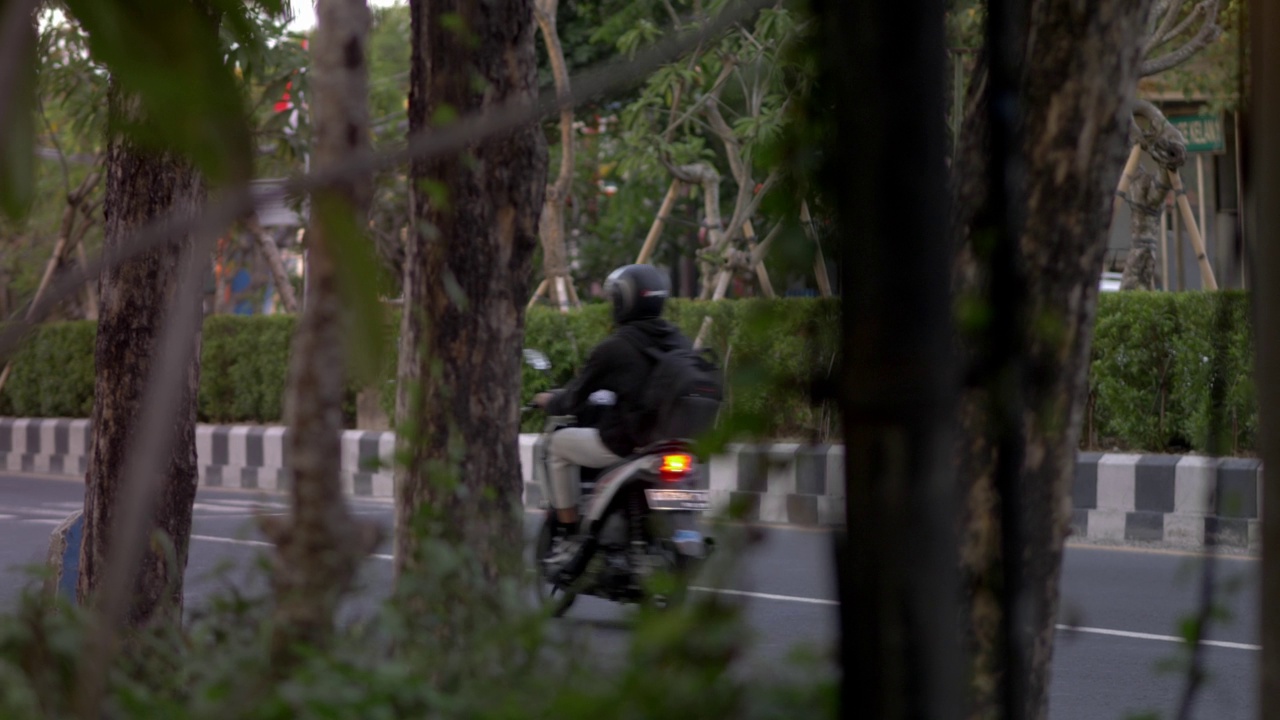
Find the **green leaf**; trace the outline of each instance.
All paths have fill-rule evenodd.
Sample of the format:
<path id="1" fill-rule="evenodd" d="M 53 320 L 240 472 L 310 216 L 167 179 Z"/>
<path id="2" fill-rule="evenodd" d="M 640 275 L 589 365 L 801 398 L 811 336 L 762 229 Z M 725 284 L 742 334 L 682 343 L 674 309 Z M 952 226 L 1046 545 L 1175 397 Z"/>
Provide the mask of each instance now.
<path id="1" fill-rule="evenodd" d="M 363 232 L 348 204 L 342 199 L 317 195 L 315 199 L 315 219 L 322 225 L 327 246 L 333 257 L 340 292 L 348 312 L 349 343 L 348 348 L 352 374 L 363 381 L 376 378 L 381 367 L 389 329 L 384 308 L 379 298 L 379 290 L 384 284 L 381 275 L 383 271 L 372 242 Z"/>
<path id="2" fill-rule="evenodd" d="M 16 85 L 4 111 L 4 125 L 0 129 L 0 208 L 11 220 L 25 219 L 34 198 L 35 102 L 35 48 L 34 27 L 23 35 L 31 50 L 23 54 L 16 73 Z"/>
<path id="3" fill-rule="evenodd" d="M 224 63 L 214 19 L 191 3 L 171 0 L 67 0 L 67 8 L 88 32 L 90 50 L 94 58 L 106 65 L 121 90 L 138 98 L 140 111 L 119 119 L 118 129 L 132 134 L 139 143 L 158 149 L 174 149 L 189 156 L 214 183 L 248 177 L 251 169 L 251 144 L 241 96 L 231 70 Z M 229 0 L 221 0 L 220 12 L 233 5 Z"/>

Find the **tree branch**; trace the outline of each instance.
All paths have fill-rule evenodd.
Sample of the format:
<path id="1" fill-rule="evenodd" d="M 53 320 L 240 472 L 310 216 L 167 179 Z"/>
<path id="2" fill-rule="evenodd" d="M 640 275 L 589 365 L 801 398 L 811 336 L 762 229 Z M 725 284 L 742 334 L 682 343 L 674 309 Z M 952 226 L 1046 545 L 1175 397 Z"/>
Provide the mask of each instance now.
<path id="1" fill-rule="evenodd" d="M 62 170 L 62 174 L 64 189 L 69 199 L 71 193 L 69 167 L 65 153 L 48 117 L 42 97 L 37 93 L 36 99 L 38 111 L 53 144 L 58 156 L 58 160 Z"/>
<path id="2" fill-rule="evenodd" d="M 1160 0 L 1152 10 L 1148 26 L 1148 32 L 1142 56 L 1146 57 L 1150 52 L 1165 41 L 1160 38 L 1165 38 L 1170 28 L 1176 20 L 1182 0 Z"/>
<path id="3" fill-rule="evenodd" d="M 718 99 L 722 91 L 724 84 L 732 73 L 733 69 L 730 65 L 726 64 L 707 93 L 694 102 L 692 106 L 678 118 L 670 122 L 663 134 L 666 138 L 673 132 L 675 128 L 687 121 L 695 114 L 701 110 L 704 105 L 714 99 Z"/>
<path id="4" fill-rule="evenodd" d="M 1217 22 L 1217 12 L 1218 0 L 1203 0 L 1192 13 L 1204 12 L 1204 23 L 1194 37 L 1182 46 L 1160 57 L 1144 61 L 1141 66 L 1140 77 L 1146 77 L 1163 72 L 1183 63 L 1219 37 L 1224 30 Z"/>

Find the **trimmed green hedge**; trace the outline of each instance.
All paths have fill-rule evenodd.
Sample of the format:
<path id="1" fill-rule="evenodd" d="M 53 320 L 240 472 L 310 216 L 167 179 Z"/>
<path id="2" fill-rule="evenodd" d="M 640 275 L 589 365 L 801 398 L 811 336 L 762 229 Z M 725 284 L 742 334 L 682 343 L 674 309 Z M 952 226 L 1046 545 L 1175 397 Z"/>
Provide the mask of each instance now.
<path id="1" fill-rule="evenodd" d="M 1205 293 L 1128 292 L 1101 296 L 1091 366 L 1089 395 L 1082 443 L 1105 449 L 1145 450 L 1162 452 L 1215 451 L 1221 454 L 1252 453 L 1257 425 L 1257 409 L 1253 381 L 1253 352 L 1247 295 L 1239 292 Z M 1222 383 L 1218 445 L 1210 447 L 1212 384 Z"/>
<path id="2" fill-rule="evenodd" d="M 1161 452 L 1209 450 L 1211 383 L 1221 380 L 1223 400 L 1218 448 L 1222 453 L 1252 453 L 1257 420 L 1252 380 L 1252 345 L 1245 294 L 1229 293 L 1108 293 L 1100 299 L 1082 447 Z M 839 311 L 837 302 L 811 299 L 725 301 L 712 304 L 673 300 L 668 317 L 693 338 L 707 315 L 713 317 L 708 343 L 728 364 L 730 404 L 725 430 L 739 436 L 831 440 L 839 430 L 830 403 L 817 407 L 809 401 L 809 381 L 838 369 Z M 280 423 L 293 318 L 217 316 L 205 321 L 199 418 L 207 423 Z M 94 325 L 76 321 L 40 327 L 17 356 L 12 377 L 0 397 L 0 415 L 88 417 L 91 404 Z M 566 316 L 548 308 L 535 308 L 527 318 L 526 346 L 540 349 L 551 358 L 554 370 L 548 375 L 524 368 L 524 396 L 565 382 L 580 368 L 591 348 L 611 330 L 607 306 L 596 304 Z M 390 412 L 394 402 L 394 346 L 390 337 L 382 376 L 377 381 L 383 406 Z M 1223 367 L 1214 376 L 1214 340 L 1222 340 Z M 349 424 L 354 420 L 354 386 L 345 407 Z"/>

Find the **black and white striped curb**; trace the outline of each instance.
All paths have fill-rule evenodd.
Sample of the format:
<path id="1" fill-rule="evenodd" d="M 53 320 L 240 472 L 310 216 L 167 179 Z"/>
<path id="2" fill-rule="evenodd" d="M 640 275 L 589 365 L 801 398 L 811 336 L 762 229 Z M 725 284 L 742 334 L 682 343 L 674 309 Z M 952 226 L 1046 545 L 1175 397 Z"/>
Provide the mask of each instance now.
<path id="1" fill-rule="evenodd" d="M 286 428 L 275 426 L 224 426 L 199 424 L 196 429 L 199 482 L 202 486 L 283 491 L 288 490 Z M 82 477 L 87 469 L 90 445 L 90 423 L 83 419 L 52 419 L 0 418 L 0 471 Z M 348 495 L 370 497 L 393 497 L 393 480 L 390 463 L 394 453 L 394 434 L 381 432 L 345 431 L 341 435 L 341 474 L 344 490 Z"/>
<path id="2" fill-rule="evenodd" d="M 720 513 L 732 506 L 736 516 L 746 521 L 811 526 L 844 524 L 845 518 L 844 454 L 842 445 L 805 445 L 780 443 L 764 446 L 728 445 L 724 454 L 714 456 L 698 469 L 694 487 L 710 490 L 711 512 Z M 528 434 L 520 437 L 525 507 L 541 507 L 544 490 L 532 477 L 533 447 L 538 435 Z"/>
<path id="3" fill-rule="evenodd" d="M 1072 529 L 1075 535 L 1099 540 L 1144 541 L 1183 546 L 1202 546 L 1208 539 L 1223 545 L 1255 548 L 1259 545 L 1262 502 L 1262 465 L 1257 459 L 1167 455 L 1110 454 L 1081 452 L 1078 457 L 1072 493 L 1073 503 Z"/>
<path id="4" fill-rule="evenodd" d="M 1072 493 L 1072 532 L 1077 537 L 1108 541 L 1144 541 L 1183 546 L 1200 546 L 1210 539 L 1225 545 L 1256 547 L 1260 536 L 1262 467 L 1256 459 L 1161 455 L 1079 453 Z M 751 521 L 809 526 L 839 525 L 845 523 L 844 447 L 779 443 L 768 445 L 731 445 L 702 465 L 697 484 L 710 491 L 713 509 L 722 510 L 732 505 Z M 200 483 L 205 486 L 280 491 L 288 490 L 286 429 L 282 427 L 198 425 L 197 432 Z M 88 420 L 0 418 L 0 471 L 82 477 L 87 466 L 89 443 Z M 391 466 L 395 443 L 395 433 L 351 430 L 341 434 L 341 475 L 345 493 L 357 497 L 390 498 L 395 494 Z M 525 507 L 541 507 L 544 493 L 532 477 L 533 446 L 538 436 L 530 434 L 519 437 Z"/>
<path id="5" fill-rule="evenodd" d="M 839 446 L 805 446 L 794 444 L 777 444 L 769 446 L 730 446 L 725 454 L 711 458 L 698 475 L 699 486 L 710 491 L 713 510 L 723 510 L 732 503 L 745 520 L 812 526 L 844 523 L 843 449 Z M 221 426 L 201 424 L 195 429 L 201 486 L 278 491 L 288 490 L 286 428 L 277 426 Z M 90 445 L 89 420 L 0 418 L 0 471 L 84 477 Z M 393 498 L 394 482 L 391 466 L 395 445 L 394 432 L 348 430 L 341 434 L 341 477 L 346 494 L 357 497 Z M 537 434 L 521 435 L 520 448 L 525 507 L 542 507 L 544 492 L 532 477 L 532 453 Z"/>

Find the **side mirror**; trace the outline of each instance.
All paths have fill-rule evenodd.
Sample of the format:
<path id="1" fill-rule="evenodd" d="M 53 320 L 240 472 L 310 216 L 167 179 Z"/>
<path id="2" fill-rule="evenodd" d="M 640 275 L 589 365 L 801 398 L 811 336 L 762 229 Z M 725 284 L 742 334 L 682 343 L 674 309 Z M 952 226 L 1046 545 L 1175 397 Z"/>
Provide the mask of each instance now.
<path id="1" fill-rule="evenodd" d="M 523 356 L 526 363 L 533 368 L 541 371 L 545 371 L 551 369 L 551 363 L 545 354 L 535 349 L 527 348 L 523 350 Z"/>

